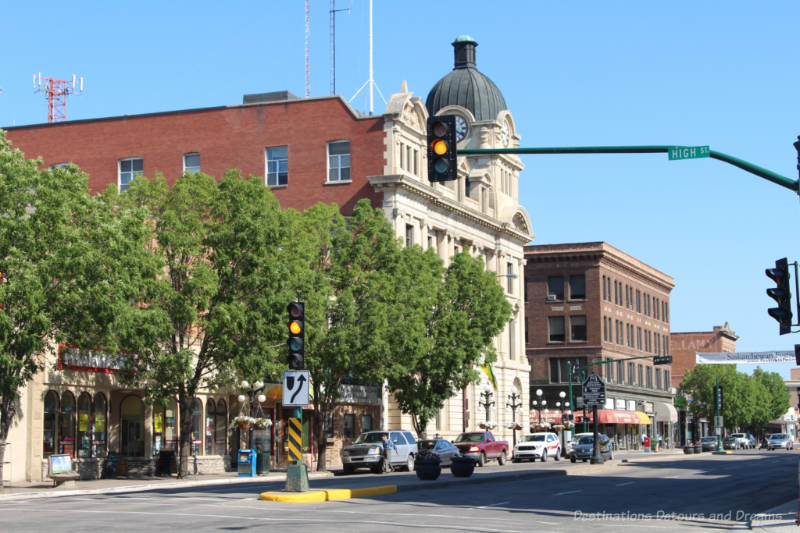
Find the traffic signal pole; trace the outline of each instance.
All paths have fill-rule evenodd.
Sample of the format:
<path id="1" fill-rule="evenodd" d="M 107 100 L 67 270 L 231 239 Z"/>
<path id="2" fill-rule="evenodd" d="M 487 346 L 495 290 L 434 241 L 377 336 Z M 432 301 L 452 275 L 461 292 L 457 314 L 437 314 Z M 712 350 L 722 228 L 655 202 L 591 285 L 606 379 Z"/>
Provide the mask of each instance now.
<path id="1" fill-rule="evenodd" d="M 715 150 L 711 150 L 706 146 L 697 146 L 644 145 L 640 146 L 610 146 L 576 147 L 538 147 L 516 148 L 466 149 L 458 149 L 458 155 L 534 154 L 607 154 L 644 153 L 668 153 L 670 160 L 679 159 L 692 159 L 708 157 L 725 162 L 781 186 L 800 194 L 800 180 L 793 180 L 749 162 Z M 800 136 L 797 142 L 793 143 L 798 153 L 798 170 L 800 170 Z"/>

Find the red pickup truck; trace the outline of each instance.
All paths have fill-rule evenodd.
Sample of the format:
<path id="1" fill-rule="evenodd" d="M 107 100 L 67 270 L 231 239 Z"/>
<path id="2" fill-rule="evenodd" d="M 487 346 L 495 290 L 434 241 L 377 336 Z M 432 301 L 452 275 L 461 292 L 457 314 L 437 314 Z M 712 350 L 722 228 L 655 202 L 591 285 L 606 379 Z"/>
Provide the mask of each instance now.
<path id="1" fill-rule="evenodd" d="M 506 441 L 500 441 L 496 440 L 490 431 L 462 432 L 453 442 L 460 452 L 462 456 L 474 458 L 477 462 L 478 466 L 483 466 L 487 460 L 493 459 L 497 459 L 500 465 L 504 465 L 507 459 L 509 446 Z"/>

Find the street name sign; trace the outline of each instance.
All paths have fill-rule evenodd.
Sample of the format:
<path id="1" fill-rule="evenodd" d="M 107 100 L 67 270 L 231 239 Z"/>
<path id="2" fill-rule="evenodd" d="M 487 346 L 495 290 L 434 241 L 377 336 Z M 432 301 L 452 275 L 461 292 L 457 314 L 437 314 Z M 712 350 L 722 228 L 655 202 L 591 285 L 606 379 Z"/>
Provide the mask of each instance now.
<path id="1" fill-rule="evenodd" d="M 691 159 L 698 158 L 710 157 L 710 151 L 709 146 L 674 146 L 669 147 L 668 158 L 670 160 Z"/>
<path id="2" fill-rule="evenodd" d="M 282 404 L 285 406 L 306 406 L 309 402 L 309 371 L 305 370 L 292 370 L 284 372 L 282 391 Z"/>
<path id="3" fill-rule="evenodd" d="M 599 376 L 593 373 L 594 374 L 589 375 L 582 385 L 582 394 L 584 405 L 591 407 L 596 406 L 601 407 L 605 405 L 606 401 L 606 391 L 605 384 Z"/>

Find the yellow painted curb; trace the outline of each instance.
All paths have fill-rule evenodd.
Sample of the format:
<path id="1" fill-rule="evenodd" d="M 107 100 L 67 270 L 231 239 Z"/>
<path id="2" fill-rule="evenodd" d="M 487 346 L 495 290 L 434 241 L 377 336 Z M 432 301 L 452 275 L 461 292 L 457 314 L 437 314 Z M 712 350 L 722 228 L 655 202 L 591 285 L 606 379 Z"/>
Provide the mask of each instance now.
<path id="1" fill-rule="evenodd" d="M 311 503 L 341 500 L 353 498 L 363 498 L 396 493 L 398 489 L 397 485 L 387 485 L 357 489 L 335 489 L 297 493 L 275 492 L 265 492 L 260 494 L 259 499 L 262 500 L 293 503 Z"/>
<path id="2" fill-rule="evenodd" d="M 327 497 L 326 491 L 310 491 L 308 492 L 293 493 L 279 492 L 265 492 L 260 494 L 259 499 L 264 500 L 280 502 L 299 503 L 313 503 L 326 501 Z"/>

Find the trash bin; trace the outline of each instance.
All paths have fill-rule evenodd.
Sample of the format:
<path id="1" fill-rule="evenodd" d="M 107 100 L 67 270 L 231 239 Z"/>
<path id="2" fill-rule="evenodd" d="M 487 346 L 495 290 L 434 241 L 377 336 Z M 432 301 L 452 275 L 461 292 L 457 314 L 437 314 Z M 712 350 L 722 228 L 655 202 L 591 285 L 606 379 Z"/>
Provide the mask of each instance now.
<path id="1" fill-rule="evenodd" d="M 255 450 L 249 449 L 240 449 L 238 452 L 238 476 L 255 476 L 256 470 L 256 457 Z"/>
<path id="2" fill-rule="evenodd" d="M 256 468 L 256 474 L 260 475 L 264 474 L 268 474 L 270 471 L 270 455 L 269 451 L 263 450 L 257 450 L 256 455 L 257 455 Z"/>

